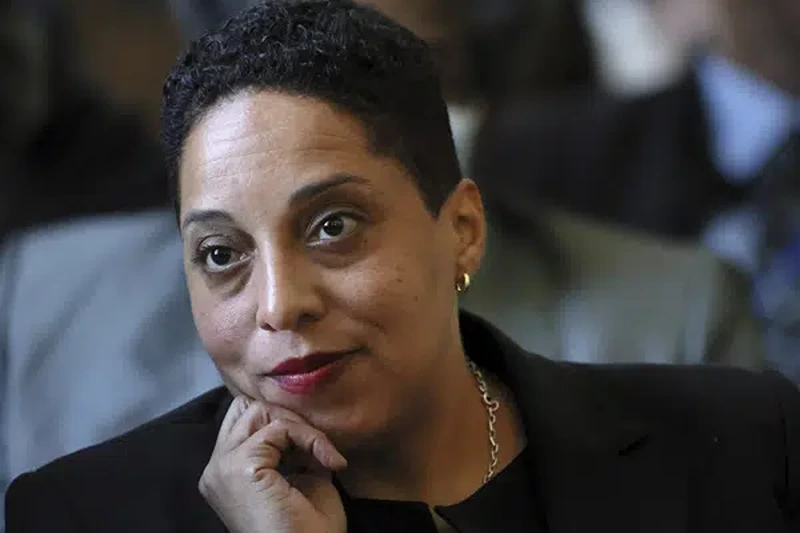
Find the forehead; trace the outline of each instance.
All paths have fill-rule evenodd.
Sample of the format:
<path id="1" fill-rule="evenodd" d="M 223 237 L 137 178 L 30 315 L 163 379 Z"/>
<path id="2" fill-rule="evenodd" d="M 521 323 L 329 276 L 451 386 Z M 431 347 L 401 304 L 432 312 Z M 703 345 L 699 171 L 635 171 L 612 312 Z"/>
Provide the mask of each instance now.
<path id="1" fill-rule="evenodd" d="M 271 174 L 280 167 L 318 164 L 337 158 L 363 157 L 369 154 L 369 146 L 361 125 L 354 117 L 334 109 L 328 104 L 312 98 L 268 92 L 242 92 L 213 107 L 191 130 L 184 147 L 180 172 L 181 186 L 190 192 L 198 185 L 211 185 L 213 181 L 226 177 L 234 179 L 244 173 L 256 171 L 262 174 Z"/>
<path id="2" fill-rule="evenodd" d="M 350 174 L 380 183 L 383 189 L 401 186 L 388 176 L 407 174 L 401 164 L 394 159 L 375 155 L 361 123 L 357 118 L 315 98 L 271 92 L 242 92 L 213 107 L 191 130 L 185 144 L 179 173 L 182 208 L 226 208 L 251 212 L 256 209 L 251 204 L 258 201 L 259 209 L 264 209 L 267 201 L 273 207 L 306 183 L 327 178 L 334 174 Z"/>
<path id="3" fill-rule="evenodd" d="M 252 150 L 267 152 L 277 151 L 285 155 L 292 151 L 310 149 L 344 149 L 363 150 L 369 148 L 364 129 L 355 117 L 335 109 L 325 102 L 309 97 L 269 92 L 241 92 L 217 104 L 192 128 L 187 138 L 184 150 L 185 155 L 189 155 L 187 165 L 212 162 L 219 158 L 236 155 L 245 155 Z"/>

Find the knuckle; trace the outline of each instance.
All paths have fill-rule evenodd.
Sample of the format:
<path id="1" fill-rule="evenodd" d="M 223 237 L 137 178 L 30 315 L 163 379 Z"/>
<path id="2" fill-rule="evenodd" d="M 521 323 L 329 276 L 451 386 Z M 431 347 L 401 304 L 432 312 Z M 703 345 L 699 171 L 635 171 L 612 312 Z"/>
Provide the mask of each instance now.
<path id="1" fill-rule="evenodd" d="M 274 486 L 285 479 L 283 477 L 277 470 L 271 469 L 260 469 L 262 470 L 255 471 L 253 475 L 254 479 L 261 485 L 266 488 Z"/>
<path id="2" fill-rule="evenodd" d="M 248 452 L 248 460 L 257 460 L 264 464 L 276 464 L 280 461 L 281 455 L 281 451 L 276 446 L 264 439 L 260 439 L 259 443 Z"/>
<path id="3" fill-rule="evenodd" d="M 270 424 L 271 427 L 276 430 L 284 431 L 289 429 L 290 425 L 289 421 L 282 417 L 280 418 L 276 418 L 271 421 Z"/>
<path id="4" fill-rule="evenodd" d="M 219 478 L 215 468 L 207 465 L 198 481 L 198 488 L 200 492 L 204 497 L 208 497 L 213 491 L 214 487 L 217 483 Z"/>

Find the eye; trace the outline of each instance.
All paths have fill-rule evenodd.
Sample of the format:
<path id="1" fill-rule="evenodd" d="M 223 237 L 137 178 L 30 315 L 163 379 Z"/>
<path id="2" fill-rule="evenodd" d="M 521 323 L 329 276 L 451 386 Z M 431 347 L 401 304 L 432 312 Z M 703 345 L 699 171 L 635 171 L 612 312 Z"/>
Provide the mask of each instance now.
<path id="1" fill-rule="evenodd" d="M 245 255 L 229 247 L 216 245 L 206 247 L 200 251 L 200 257 L 203 267 L 210 272 L 221 272 L 226 270 L 240 262 Z"/>
<path id="2" fill-rule="evenodd" d="M 311 241 L 318 243 L 322 243 L 343 238 L 351 234 L 357 227 L 359 222 L 355 217 L 342 213 L 338 213 L 324 217 L 313 229 L 311 235 Z"/>

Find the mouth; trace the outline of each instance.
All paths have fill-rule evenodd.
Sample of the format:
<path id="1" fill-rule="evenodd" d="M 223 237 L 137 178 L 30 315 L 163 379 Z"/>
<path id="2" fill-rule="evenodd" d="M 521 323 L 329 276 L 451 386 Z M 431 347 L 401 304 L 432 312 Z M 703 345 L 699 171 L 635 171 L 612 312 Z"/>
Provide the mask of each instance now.
<path id="1" fill-rule="evenodd" d="M 278 365 L 265 375 L 273 380 L 285 391 L 295 394 L 308 394 L 327 382 L 331 381 L 337 368 L 343 360 L 360 351 L 359 349 L 344 351 L 314 353 L 303 357 L 286 360 Z"/>

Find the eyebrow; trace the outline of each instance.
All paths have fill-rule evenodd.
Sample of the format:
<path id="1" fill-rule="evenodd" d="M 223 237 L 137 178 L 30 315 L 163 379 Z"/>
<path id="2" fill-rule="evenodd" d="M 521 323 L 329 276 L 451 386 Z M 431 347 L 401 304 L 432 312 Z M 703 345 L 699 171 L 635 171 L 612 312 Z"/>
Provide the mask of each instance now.
<path id="1" fill-rule="evenodd" d="M 289 205 L 292 206 L 305 202 L 330 190 L 348 183 L 366 183 L 369 181 L 362 177 L 345 173 L 337 173 L 325 179 L 303 186 L 291 195 L 289 201 Z M 192 210 L 187 213 L 181 226 L 183 232 L 192 224 L 216 222 L 223 222 L 231 224 L 235 222 L 233 216 L 228 212 L 221 210 Z"/>
<path id="2" fill-rule="evenodd" d="M 231 224 L 234 222 L 233 217 L 225 211 L 219 210 L 191 210 L 186 216 L 181 226 L 183 232 L 192 224 L 215 222 L 223 222 Z"/>
<path id="3" fill-rule="evenodd" d="M 364 184 L 368 182 L 365 178 L 347 173 L 337 173 L 325 179 L 303 186 L 291 195 L 289 201 L 290 206 L 305 202 L 332 189 L 348 183 L 360 183 Z"/>

